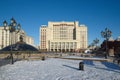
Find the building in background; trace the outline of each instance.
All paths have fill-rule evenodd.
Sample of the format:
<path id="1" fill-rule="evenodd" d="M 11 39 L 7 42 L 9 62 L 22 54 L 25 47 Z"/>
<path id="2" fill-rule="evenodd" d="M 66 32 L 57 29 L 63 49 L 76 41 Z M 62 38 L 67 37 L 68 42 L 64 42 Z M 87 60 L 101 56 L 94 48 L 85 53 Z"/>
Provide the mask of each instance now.
<path id="1" fill-rule="evenodd" d="M 0 29 L 0 49 L 1 49 L 9 45 L 14 44 L 20 40 L 20 38 L 19 40 L 21 34 L 23 37 L 23 41 L 27 43 L 28 44 L 33 45 L 34 43 L 33 39 L 32 38 L 32 37 L 27 36 L 25 32 L 22 30 L 20 32 L 16 31 L 11 34 L 9 30 L 9 26 L 8 28 L 7 26 L 5 31 L 3 26 L 1 26 Z"/>
<path id="2" fill-rule="evenodd" d="M 44 25 L 43 24 L 40 28 L 40 49 L 44 51 L 48 51 L 63 52 L 70 52 L 79 51 L 87 48 L 87 27 L 84 25 L 79 25 L 79 23 L 77 21 L 73 22 L 66 22 L 62 21 L 64 22 L 48 22 L 48 26 Z"/>
<path id="3" fill-rule="evenodd" d="M 47 27 L 46 25 L 42 25 L 40 28 L 40 49 L 43 51 L 47 51 L 46 42 L 46 37 L 47 39 L 46 35 L 46 31 Z"/>
<path id="4" fill-rule="evenodd" d="M 26 36 L 26 43 L 30 45 L 35 46 L 34 43 L 34 41 L 32 37 L 28 36 Z"/>

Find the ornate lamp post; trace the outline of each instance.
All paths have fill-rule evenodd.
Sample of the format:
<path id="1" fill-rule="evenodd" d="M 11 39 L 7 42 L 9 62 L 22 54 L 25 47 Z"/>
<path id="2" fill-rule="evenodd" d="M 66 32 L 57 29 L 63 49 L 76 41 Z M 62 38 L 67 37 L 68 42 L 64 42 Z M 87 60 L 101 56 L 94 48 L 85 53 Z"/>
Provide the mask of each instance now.
<path id="1" fill-rule="evenodd" d="M 91 43 L 92 51 L 94 48 L 95 43 L 93 43 L 93 42 Z"/>
<path id="2" fill-rule="evenodd" d="M 15 63 L 13 62 L 13 54 L 12 51 L 13 49 L 12 49 L 12 45 L 13 43 L 12 43 L 13 38 L 12 37 L 13 35 L 12 36 L 13 32 L 16 32 L 16 31 L 19 32 L 21 28 L 20 24 L 17 25 L 16 21 L 14 20 L 14 18 L 11 18 L 10 23 L 9 25 L 7 24 L 6 20 L 3 22 L 4 30 L 6 30 L 6 31 L 9 30 L 10 34 L 12 35 L 10 36 L 11 37 L 11 53 L 10 53 L 10 57 L 11 57 L 11 64 Z M 17 26 L 16 26 L 17 25 Z"/>
<path id="3" fill-rule="evenodd" d="M 109 38 L 111 37 L 112 33 L 108 28 L 105 28 L 105 31 L 101 31 L 101 35 L 104 39 L 105 37 L 106 43 L 106 51 L 105 58 L 107 58 L 108 54 L 107 50 L 108 52 L 108 48 L 107 43 Z"/>

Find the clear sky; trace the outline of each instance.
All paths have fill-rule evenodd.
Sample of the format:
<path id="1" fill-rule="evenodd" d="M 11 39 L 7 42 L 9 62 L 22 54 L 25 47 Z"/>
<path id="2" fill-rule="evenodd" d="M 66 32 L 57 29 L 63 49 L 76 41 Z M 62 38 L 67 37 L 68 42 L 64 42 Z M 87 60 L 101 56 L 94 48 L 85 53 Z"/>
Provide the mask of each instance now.
<path id="1" fill-rule="evenodd" d="M 6 20 L 9 22 L 10 22 L 11 17 L 14 17 L 16 21 L 17 22 L 21 24 L 22 28 L 27 34 L 29 36 L 33 37 L 36 45 L 40 44 L 39 43 L 39 29 L 41 25 L 47 25 L 48 23 L 48 21 L 79 21 L 80 24 L 85 24 L 88 28 L 88 44 L 92 43 L 93 40 L 97 38 L 100 39 L 100 43 L 101 41 L 102 43 L 103 39 L 101 36 L 100 32 L 106 28 L 106 27 L 110 29 L 112 32 L 112 36 L 115 40 L 117 37 L 118 36 L 120 36 L 120 0 L 0 0 L 0 26 L 2 26 L 3 21 Z"/>

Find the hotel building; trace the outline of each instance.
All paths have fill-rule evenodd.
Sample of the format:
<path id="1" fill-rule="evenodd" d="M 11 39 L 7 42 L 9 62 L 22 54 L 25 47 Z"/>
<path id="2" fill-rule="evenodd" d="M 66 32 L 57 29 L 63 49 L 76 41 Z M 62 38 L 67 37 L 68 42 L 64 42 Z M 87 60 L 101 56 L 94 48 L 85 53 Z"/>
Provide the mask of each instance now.
<path id="1" fill-rule="evenodd" d="M 79 25 L 78 21 L 72 22 L 67 22 L 61 21 L 63 22 L 48 22 L 48 26 L 44 25 L 43 24 L 40 28 L 40 49 L 44 51 L 48 51 L 63 52 L 71 52 L 78 51 L 82 49 L 86 49 L 87 47 L 87 27 L 84 25 Z"/>

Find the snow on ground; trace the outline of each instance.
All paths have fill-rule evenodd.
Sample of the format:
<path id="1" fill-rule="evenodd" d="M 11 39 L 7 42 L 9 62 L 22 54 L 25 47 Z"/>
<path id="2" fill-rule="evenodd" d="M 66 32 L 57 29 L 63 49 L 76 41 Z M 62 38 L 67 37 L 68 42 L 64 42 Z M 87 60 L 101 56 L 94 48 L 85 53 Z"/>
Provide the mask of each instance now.
<path id="1" fill-rule="evenodd" d="M 8 64 L 0 67 L 0 80 L 120 80 L 120 66 L 115 65 L 115 64 L 104 62 L 85 61 L 84 59 L 83 63 L 84 61 L 84 71 L 77 70 L 79 69 L 79 64 L 80 60 L 70 60 L 58 59 L 50 58 L 44 61 L 39 60 L 29 61 L 18 61 L 13 64 L 15 65 Z"/>

